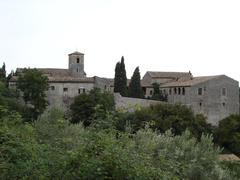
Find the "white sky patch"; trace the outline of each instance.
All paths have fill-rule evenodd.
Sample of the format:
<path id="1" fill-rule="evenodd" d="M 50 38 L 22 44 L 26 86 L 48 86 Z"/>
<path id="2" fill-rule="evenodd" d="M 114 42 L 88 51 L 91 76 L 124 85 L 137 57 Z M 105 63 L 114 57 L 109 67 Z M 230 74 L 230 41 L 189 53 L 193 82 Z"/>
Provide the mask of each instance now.
<path id="1" fill-rule="evenodd" d="M 239 81 L 240 77 L 239 65 L 240 55 L 240 0 L 203 0 L 199 1 L 191 0 L 120 0 L 21 0 L 0 0 L 0 66 L 5 61 L 8 72 L 19 67 L 35 67 L 68 68 L 68 54 L 76 50 L 85 53 L 85 70 L 89 76 L 113 77 L 116 62 L 124 56 L 128 78 L 130 78 L 135 68 L 139 65 L 142 77 L 146 71 L 191 71 L 194 76 L 225 74 Z"/>

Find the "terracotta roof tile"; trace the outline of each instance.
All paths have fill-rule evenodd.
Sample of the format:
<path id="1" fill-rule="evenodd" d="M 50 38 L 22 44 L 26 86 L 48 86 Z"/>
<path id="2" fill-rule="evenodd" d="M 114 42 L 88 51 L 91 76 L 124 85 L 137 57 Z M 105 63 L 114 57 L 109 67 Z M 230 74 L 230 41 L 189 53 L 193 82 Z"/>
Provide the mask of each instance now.
<path id="1" fill-rule="evenodd" d="M 182 81 L 177 81 L 166 83 L 160 86 L 163 87 L 170 87 L 185 86 L 191 86 L 202 83 L 208 81 L 212 79 L 214 79 L 221 76 L 222 75 L 219 75 L 215 76 L 207 76 L 195 77 L 190 80 Z"/>
<path id="2" fill-rule="evenodd" d="M 192 76 L 190 72 L 166 72 L 158 71 L 160 72 L 154 71 L 147 71 L 152 78 L 175 78 L 186 77 L 190 77 Z"/>

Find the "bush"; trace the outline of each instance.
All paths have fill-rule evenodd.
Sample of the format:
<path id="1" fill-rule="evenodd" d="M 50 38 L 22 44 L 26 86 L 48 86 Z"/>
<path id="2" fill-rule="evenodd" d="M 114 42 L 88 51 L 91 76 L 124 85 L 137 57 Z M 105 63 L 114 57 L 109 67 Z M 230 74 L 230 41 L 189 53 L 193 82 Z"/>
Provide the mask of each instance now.
<path id="1" fill-rule="evenodd" d="M 230 173 L 233 178 L 234 179 L 239 180 L 240 178 L 240 162 L 238 161 L 222 161 L 221 164 L 222 168 L 230 172 Z"/>
<path id="2" fill-rule="evenodd" d="M 240 155 L 240 115 L 232 115 L 220 121 L 215 133 L 215 141 L 220 145 L 227 149 L 229 151 L 238 155 Z"/>
<path id="3" fill-rule="evenodd" d="M 84 128 L 81 124 L 72 124 L 63 118 L 63 113 L 57 109 L 50 109 L 40 116 L 38 120 L 34 122 L 33 126 L 27 123 L 23 123 L 19 115 L 10 113 L 5 108 L 0 108 L 0 175 L 0 179 L 172 179 L 232 179 L 233 177 L 226 166 L 223 167 L 218 160 L 218 155 L 221 149 L 213 147 L 212 137 L 207 135 L 202 135 L 200 141 L 192 137 L 189 131 L 184 131 L 181 135 L 175 136 L 169 131 L 163 134 L 159 134 L 147 127 L 139 130 L 134 134 L 126 132 L 120 132 L 110 127 L 101 129 L 93 127 Z"/>
<path id="4" fill-rule="evenodd" d="M 19 114 L 11 112 L 4 108 L 0 106 L 0 145 L 1 143 L 0 150 L 0 179 L 24 179 L 28 178 L 33 179 L 43 178 L 46 172 L 43 167 L 41 162 L 40 155 L 42 147 L 38 145 L 35 139 L 35 135 L 33 127 L 29 124 L 24 124 Z"/>
<path id="5" fill-rule="evenodd" d="M 96 108 L 98 109 L 102 109 L 104 113 L 114 110 L 114 99 L 112 94 L 107 92 L 102 92 L 98 89 L 94 88 L 96 89 L 91 90 L 89 94 L 84 93 L 79 95 L 80 96 L 75 97 L 74 101 L 71 105 L 70 107 L 71 113 L 71 120 L 70 120 L 72 123 L 76 123 L 83 122 L 84 126 L 89 126 L 91 123 L 95 113 L 96 113 Z"/>
<path id="6" fill-rule="evenodd" d="M 189 129 L 193 135 L 199 139 L 201 138 L 202 133 L 208 134 L 212 132 L 212 128 L 210 124 L 206 123 L 206 118 L 201 115 L 194 115 L 193 111 L 183 105 L 177 104 L 172 105 L 170 104 L 157 104 L 149 107 L 143 108 L 132 113 L 118 113 L 118 120 L 117 127 L 119 130 L 123 130 L 126 123 L 130 123 L 132 128 L 135 132 L 142 128 L 148 123 L 152 129 L 163 133 L 167 130 L 171 128 L 173 133 L 176 135 L 179 135 L 187 129 Z"/>

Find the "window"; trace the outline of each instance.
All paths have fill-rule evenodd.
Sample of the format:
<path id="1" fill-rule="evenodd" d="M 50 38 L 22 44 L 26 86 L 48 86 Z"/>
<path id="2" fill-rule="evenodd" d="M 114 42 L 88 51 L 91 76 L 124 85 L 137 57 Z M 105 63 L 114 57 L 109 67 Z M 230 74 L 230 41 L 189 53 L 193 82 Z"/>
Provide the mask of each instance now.
<path id="1" fill-rule="evenodd" d="M 83 93 L 85 93 L 86 92 L 84 87 L 83 89 Z"/>
<path id="2" fill-rule="evenodd" d="M 78 57 L 77 59 L 77 63 L 79 63 L 80 59 Z"/>
<path id="3" fill-rule="evenodd" d="M 226 104 L 226 103 L 224 101 L 222 104 L 224 108 Z"/>
<path id="4" fill-rule="evenodd" d="M 81 89 L 78 89 L 78 94 L 82 93 L 81 92 Z"/>
<path id="5" fill-rule="evenodd" d="M 152 95 L 152 90 L 150 90 L 150 95 Z"/>
<path id="6" fill-rule="evenodd" d="M 174 94 L 177 94 L 177 90 L 178 89 L 174 88 Z"/>
<path id="7" fill-rule="evenodd" d="M 63 91 L 66 92 L 68 91 L 68 88 L 63 88 Z"/>
<path id="8" fill-rule="evenodd" d="M 225 96 L 226 96 L 226 88 L 222 88 L 222 95 Z"/>
<path id="9" fill-rule="evenodd" d="M 206 86 L 204 86 L 204 91 L 206 91 Z"/>
<path id="10" fill-rule="evenodd" d="M 178 95 L 182 94 L 181 93 L 181 88 L 179 86 L 178 91 Z"/>
<path id="11" fill-rule="evenodd" d="M 51 88 L 50 86 L 51 90 L 55 90 L 55 86 L 51 86 Z"/>
<path id="12" fill-rule="evenodd" d="M 169 92 L 170 96 L 172 93 L 172 89 L 170 87 Z"/>
<path id="13" fill-rule="evenodd" d="M 185 95 L 185 88 L 183 86 L 182 91 L 182 95 Z"/>
<path id="14" fill-rule="evenodd" d="M 200 102 L 199 104 L 200 108 L 202 106 L 202 102 Z"/>
<path id="15" fill-rule="evenodd" d="M 198 88 L 198 95 L 202 95 L 202 88 Z"/>

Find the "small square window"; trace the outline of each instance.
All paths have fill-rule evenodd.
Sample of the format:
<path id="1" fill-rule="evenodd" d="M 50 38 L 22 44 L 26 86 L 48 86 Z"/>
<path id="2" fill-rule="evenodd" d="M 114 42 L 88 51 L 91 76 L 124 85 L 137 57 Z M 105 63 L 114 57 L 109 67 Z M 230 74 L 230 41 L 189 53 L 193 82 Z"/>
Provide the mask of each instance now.
<path id="1" fill-rule="evenodd" d="M 178 91 L 178 95 L 182 94 L 181 93 L 181 88 L 179 86 Z"/>
<path id="2" fill-rule="evenodd" d="M 55 90 L 55 86 L 51 86 L 51 88 L 50 86 L 51 90 Z"/>
<path id="3" fill-rule="evenodd" d="M 202 88 L 198 88 L 198 95 L 202 95 Z"/>
<path id="4" fill-rule="evenodd" d="M 182 91 L 182 95 L 185 95 L 185 88 L 183 86 Z"/>
<path id="5" fill-rule="evenodd" d="M 222 95 L 225 96 L 226 96 L 226 88 L 222 88 Z"/>
<path id="6" fill-rule="evenodd" d="M 150 89 L 150 95 L 154 94 L 153 93 L 152 89 L 151 91 Z"/>
<path id="7" fill-rule="evenodd" d="M 63 88 L 63 91 L 66 92 L 68 91 L 68 88 Z"/>

